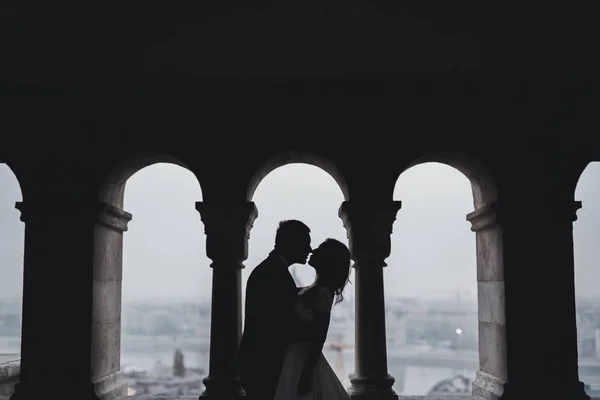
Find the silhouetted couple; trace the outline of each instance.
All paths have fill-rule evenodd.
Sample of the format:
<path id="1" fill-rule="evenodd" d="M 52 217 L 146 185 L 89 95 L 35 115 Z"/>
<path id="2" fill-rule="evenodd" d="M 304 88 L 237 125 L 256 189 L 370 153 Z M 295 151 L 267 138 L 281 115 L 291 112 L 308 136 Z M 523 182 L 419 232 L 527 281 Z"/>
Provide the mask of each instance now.
<path id="1" fill-rule="evenodd" d="M 302 221 L 288 220 L 280 223 L 276 233 L 275 248 L 264 261 L 255 268 L 247 282 L 244 331 L 240 346 L 239 365 L 240 380 L 249 400 L 291 400 L 298 399 L 349 400 L 348 394 L 321 352 L 329 329 L 330 313 L 335 301 L 341 301 L 343 290 L 348 281 L 350 270 L 350 253 L 346 245 L 334 239 L 326 239 L 315 251 L 311 250 L 310 230 Z M 310 286 L 302 288 L 297 287 L 288 269 L 293 264 L 306 264 L 309 253 L 313 253 L 308 262 L 316 271 L 316 279 Z"/>

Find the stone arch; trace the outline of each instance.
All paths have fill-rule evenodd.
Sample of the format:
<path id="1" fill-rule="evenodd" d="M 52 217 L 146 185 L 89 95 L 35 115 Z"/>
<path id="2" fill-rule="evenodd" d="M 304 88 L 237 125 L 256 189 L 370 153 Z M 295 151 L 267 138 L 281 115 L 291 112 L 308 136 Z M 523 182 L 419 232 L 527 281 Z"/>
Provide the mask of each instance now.
<path id="1" fill-rule="evenodd" d="M 92 331 L 92 358 L 91 377 L 96 395 L 101 400 L 127 396 L 128 383 L 122 376 L 120 369 L 121 359 L 121 328 L 123 253 L 123 235 L 132 216 L 123 209 L 125 189 L 128 179 L 136 173 L 149 166 L 160 163 L 167 163 L 180 166 L 194 173 L 202 193 L 202 185 L 193 170 L 177 157 L 161 153 L 136 153 L 119 162 L 101 182 L 98 189 L 98 197 L 100 213 L 99 218 L 95 226 L 94 239 Z"/>
<path id="2" fill-rule="evenodd" d="M 474 210 L 465 217 L 471 224 L 471 229 L 475 234 L 476 255 L 479 350 L 479 366 L 473 386 L 473 394 L 489 400 L 498 400 L 502 395 L 507 378 L 506 335 L 504 277 L 502 228 L 498 222 L 496 213 L 498 197 L 497 186 L 489 170 L 477 159 L 464 153 L 454 153 L 434 152 L 415 159 L 397 176 L 396 185 L 403 172 L 417 165 L 429 162 L 434 162 L 444 164 L 461 172 L 471 182 Z"/>
<path id="3" fill-rule="evenodd" d="M 256 204 L 259 216 L 253 225 L 249 243 L 250 248 L 242 280 L 242 297 L 244 305 L 248 279 L 253 270 L 273 248 L 277 224 L 282 220 L 293 218 L 306 223 L 311 230 L 312 245 L 315 249 L 324 239 L 331 237 L 347 244 L 347 232 L 338 214 L 339 208 L 345 198 L 339 183 L 332 175 L 320 165 L 300 161 L 294 156 L 290 162 L 276 163 L 266 172 L 249 198 Z M 351 338 L 350 331 L 346 334 L 337 328 L 330 331 L 324 349 L 324 355 L 330 362 L 341 382 L 349 385 L 347 374 L 341 371 L 350 371 L 343 361 L 346 357 L 332 349 L 337 344 Z M 314 270 L 307 266 L 291 266 L 290 272 L 297 285 L 302 286 L 310 284 L 315 277 Z M 332 309 L 332 318 L 337 321 L 344 317 L 353 289 L 350 283 L 345 290 L 346 301 Z M 351 276 L 350 281 L 355 281 Z"/>
<path id="4" fill-rule="evenodd" d="M 133 175 L 144 168 L 159 163 L 168 163 L 180 166 L 194 173 L 202 191 L 202 185 L 196 173 L 185 163 L 180 159 L 170 154 L 161 153 L 143 152 L 132 155 L 117 164 L 104 179 L 100 185 L 98 196 L 100 201 L 115 207 L 122 208 L 123 206 L 124 193 L 127 180 Z"/>
<path id="5" fill-rule="evenodd" d="M 454 168 L 463 174 L 471 182 L 474 207 L 477 209 L 485 205 L 491 204 L 497 201 L 498 194 L 496 185 L 491 174 L 479 160 L 465 153 L 453 152 L 433 152 L 417 158 L 407 165 L 396 178 L 395 182 L 397 183 L 398 179 L 403 172 L 417 165 L 430 162 L 435 162 L 447 165 Z"/>
<path id="6" fill-rule="evenodd" d="M 581 163 L 573 168 L 570 174 L 571 179 L 570 180 L 572 184 L 570 189 L 572 190 L 573 199 L 576 200 L 576 191 L 581 181 L 583 176 L 592 168 L 594 164 L 600 164 L 600 156 L 599 158 L 590 160 L 586 162 Z"/>
<path id="7" fill-rule="evenodd" d="M 25 189 L 20 171 L 18 166 L 16 166 L 9 162 L 5 160 L 0 158 L 0 165 L 4 165 L 9 169 L 16 181 L 19 188 L 20 197 L 20 201 L 24 201 L 25 191 Z"/>
<path id="8" fill-rule="evenodd" d="M 584 383 L 588 394 L 593 395 L 589 390 L 589 383 L 596 375 L 594 369 L 586 366 L 588 360 L 595 358 L 600 352 L 598 348 L 594 322 L 589 316 L 589 310 L 598 303 L 593 296 L 596 288 L 597 270 L 596 262 L 598 253 L 597 248 L 597 225 L 600 218 L 600 211 L 598 201 L 600 197 L 596 185 L 600 171 L 600 163 L 597 158 L 579 165 L 579 170 L 573 170 L 575 184 L 571 191 L 575 214 L 573 218 L 573 267 L 577 338 L 578 364 L 579 380 Z"/>
<path id="9" fill-rule="evenodd" d="M 247 201 L 251 201 L 257 188 L 263 179 L 271 172 L 276 169 L 292 163 L 300 163 L 312 165 L 321 169 L 330 175 L 338 185 L 343 194 L 345 200 L 349 200 L 349 191 L 346 178 L 334 163 L 324 156 L 314 153 L 292 151 L 288 151 L 276 155 L 270 158 L 257 169 L 252 175 L 248 183 L 246 198 Z"/>
<path id="10" fill-rule="evenodd" d="M 7 198 L 8 203 L 3 204 L 4 212 L 13 214 L 7 220 L 3 220 L 3 226 L 9 229 L 5 232 L 10 234 L 10 238 L 3 238 L 2 254 L 5 266 L 13 271 L 3 270 L 0 274 L 0 280 L 4 280 L 5 284 L 16 288 L 15 303 L 11 300 L 7 307 L 7 326 L 5 349 L 2 362 L 4 362 L 5 374 L 0 374 L 0 395 L 10 395 L 14 392 L 14 388 L 19 379 L 22 324 L 18 319 L 20 313 L 22 319 L 22 302 L 24 283 L 24 265 L 23 261 L 24 241 L 24 224 L 19 221 L 19 212 L 15 207 L 15 201 L 19 204 L 23 199 L 24 193 L 23 186 L 15 168 L 9 163 L 4 160 L 0 160 L 0 166 L 3 170 L 2 174 L 8 178 L 16 196 Z M 9 273 L 14 274 L 15 282 L 8 278 Z M 10 259 L 16 262 L 5 262 Z M 13 270 L 9 265 L 15 265 Z M 3 185 L 2 189 L 7 188 Z M 5 287 L 11 291 L 9 287 Z"/>

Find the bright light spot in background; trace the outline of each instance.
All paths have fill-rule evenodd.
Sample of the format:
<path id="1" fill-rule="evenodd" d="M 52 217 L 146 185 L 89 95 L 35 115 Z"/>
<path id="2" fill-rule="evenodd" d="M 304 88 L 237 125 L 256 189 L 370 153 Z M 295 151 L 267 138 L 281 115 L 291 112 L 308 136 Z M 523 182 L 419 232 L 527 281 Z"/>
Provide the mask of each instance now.
<path id="1" fill-rule="evenodd" d="M 394 189 L 394 199 L 403 201 L 393 228 L 391 255 L 387 260 L 388 267 L 384 269 L 385 279 L 384 284 L 387 303 L 389 310 L 386 321 L 389 373 L 396 378 L 394 389 L 403 395 L 427 395 L 440 381 L 456 376 L 459 372 L 451 362 L 447 363 L 440 360 L 433 366 L 409 366 L 394 355 L 395 351 L 405 348 L 420 349 L 423 344 L 434 350 L 476 352 L 478 347 L 476 249 L 475 237 L 465 216 L 474 209 L 471 183 L 464 175 L 452 167 L 438 163 L 425 163 L 413 167 L 401 174 Z M 459 373 L 470 380 L 475 378 L 476 367 L 474 362 L 471 368 Z M 440 310 L 435 316 L 427 314 L 429 310 Z"/>

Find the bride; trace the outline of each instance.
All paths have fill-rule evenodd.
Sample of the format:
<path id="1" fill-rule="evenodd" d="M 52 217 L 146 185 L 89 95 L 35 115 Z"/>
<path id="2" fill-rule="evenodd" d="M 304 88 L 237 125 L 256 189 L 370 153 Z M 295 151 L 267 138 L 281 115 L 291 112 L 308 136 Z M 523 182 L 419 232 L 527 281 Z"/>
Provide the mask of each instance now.
<path id="1" fill-rule="evenodd" d="M 322 350 L 329 328 L 331 306 L 340 302 L 343 297 L 343 291 L 348 281 L 350 272 L 350 253 L 346 245 L 334 239 L 327 239 L 314 251 L 308 262 L 316 271 L 316 278 L 313 284 L 300 290 L 295 305 L 295 310 L 297 317 L 311 325 L 311 341 L 292 342 L 286 350 L 274 400 L 349 400 L 349 396 L 333 370 L 322 354 Z"/>

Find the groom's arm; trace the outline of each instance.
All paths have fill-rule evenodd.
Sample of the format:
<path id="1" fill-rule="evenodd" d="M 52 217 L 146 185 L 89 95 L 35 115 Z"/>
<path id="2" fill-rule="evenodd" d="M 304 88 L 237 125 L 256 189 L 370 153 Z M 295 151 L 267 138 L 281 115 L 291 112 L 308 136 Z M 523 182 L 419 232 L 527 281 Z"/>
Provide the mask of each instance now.
<path id="1" fill-rule="evenodd" d="M 285 324 L 280 323 L 285 319 L 284 312 L 280 301 L 276 301 L 282 297 L 280 286 L 269 270 L 265 268 L 256 269 L 248 282 L 246 304 L 251 301 L 255 320 L 257 324 L 256 326 L 260 326 L 264 336 L 276 340 L 280 338 L 284 335 Z"/>
<path id="2" fill-rule="evenodd" d="M 254 293 L 259 297 L 261 321 L 261 325 L 264 329 L 265 333 L 274 340 L 282 340 L 286 341 L 290 338 L 297 340 L 306 336 L 304 333 L 306 329 L 302 328 L 300 322 L 295 316 L 292 305 L 296 295 L 296 291 L 290 292 L 290 287 L 288 284 L 286 275 L 278 270 L 276 274 L 271 270 L 262 270 L 263 274 L 257 277 L 257 284 L 254 288 Z"/>

